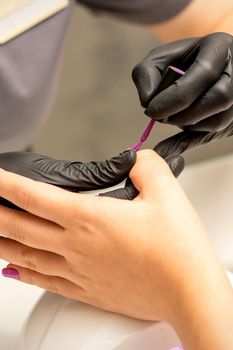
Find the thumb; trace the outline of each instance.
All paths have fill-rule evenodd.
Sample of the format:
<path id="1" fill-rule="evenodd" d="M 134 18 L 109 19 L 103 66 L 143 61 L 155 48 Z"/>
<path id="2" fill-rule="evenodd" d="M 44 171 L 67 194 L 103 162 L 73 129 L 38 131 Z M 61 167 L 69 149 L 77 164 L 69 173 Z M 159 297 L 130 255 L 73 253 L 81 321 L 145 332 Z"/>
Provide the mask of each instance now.
<path id="1" fill-rule="evenodd" d="M 136 66 L 134 68 L 132 72 L 132 78 L 138 92 L 139 99 L 141 104 L 144 108 L 147 108 L 157 89 L 162 79 L 162 75 L 160 71 L 156 66 L 157 65 L 153 65 L 153 63 L 154 62 L 147 58 L 142 61 Z M 167 69 L 167 65 L 164 65 L 163 70 Z"/>
<path id="2" fill-rule="evenodd" d="M 128 178 L 126 182 L 125 188 L 121 188 L 113 190 L 100 194 L 100 196 L 106 196 L 118 199 L 131 200 L 132 200 L 137 197 L 139 193 L 137 189 L 134 186 L 130 178 Z M 184 168 L 185 164 L 183 157 L 179 156 L 170 156 L 165 159 L 165 160 L 169 167 L 175 177 L 177 177 L 180 175 Z"/>
<path id="3" fill-rule="evenodd" d="M 130 172 L 129 176 L 134 186 L 140 194 L 140 196 L 154 199 L 158 196 L 158 192 L 162 191 L 163 192 L 167 185 L 170 187 L 170 183 L 174 182 L 175 178 L 165 160 L 162 159 L 159 155 L 154 152 L 150 150 L 145 150 L 137 153 L 137 161 L 135 165 Z M 182 157 L 171 157 L 168 161 L 170 166 L 176 169 L 177 176 L 181 172 L 184 166 L 184 161 Z"/>

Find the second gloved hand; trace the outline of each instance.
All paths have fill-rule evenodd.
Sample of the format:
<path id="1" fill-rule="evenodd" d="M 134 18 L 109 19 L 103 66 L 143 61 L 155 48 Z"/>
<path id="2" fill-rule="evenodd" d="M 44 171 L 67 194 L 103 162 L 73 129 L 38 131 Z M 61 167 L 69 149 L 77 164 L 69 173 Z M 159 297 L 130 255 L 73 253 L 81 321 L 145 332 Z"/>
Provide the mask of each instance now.
<path id="1" fill-rule="evenodd" d="M 97 162 L 88 162 L 86 163 L 53 159 L 47 156 L 28 152 L 14 152 L 0 153 L 0 168 L 34 180 L 54 185 L 74 192 L 94 190 L 102 189 L 113 186 L 123 181 L 128 175 L 131 169 L 134 165 L 136 161 L 136 153 L 133 151 L 125 151 L 119 155 L 108 160 Z M 132 199 L 136 197 L 138 192 L 129 180 L 124 188 L 111 191 L 101 194 L 105 196 L 122 199 Z M 174 175 L 177 176 L 183 170 L 184 162 L 181 156 L 174 155 L 174 156 L 165 158 Z M 14 207 L 13 205 L 0 197 L 0 204 L 5 206 Z"/>
<path id="2" fill-rule="evenodd" d="M 145 112 L 149 117 L 154 117 L 161 122 L 175 125 L 181 128 L 196 131 L 216 132 L 221 131 L 229 127 L 233 122 L 233 38 L 230 34 L 224 33 L 214 33 L 204 37 L 187 39 L 169 43 L 156 48 L 135 67 L 133 71 L 133 79 L 137 88 L 142 106 L 146 109 Z M 175 66 L 186 72 L 184 76 L 180 77 L 174 81 L 167 87 L 161 91 L 160 86 L 163 77 L 167 69 L 171 65 Z"/>
<path id="3" fill-rule="evenodd" d="M 53 159 L 43 155 L 27 152 L 9 152 L 0 154 L 0 168 L 23 176 L 34 180 L 55 185 L 74 192 L 102 189 L 108 187 L 110 187 L 119 183 L 127 177 L 136 160 L 136 153 L 133 151 L 127 151 L 109 160 L 98 162 L 90 162 L 86 163 Z M 11 203 L 6 202 L 4 199 L 0 199 L 0 204 L 11 206 Z"/>

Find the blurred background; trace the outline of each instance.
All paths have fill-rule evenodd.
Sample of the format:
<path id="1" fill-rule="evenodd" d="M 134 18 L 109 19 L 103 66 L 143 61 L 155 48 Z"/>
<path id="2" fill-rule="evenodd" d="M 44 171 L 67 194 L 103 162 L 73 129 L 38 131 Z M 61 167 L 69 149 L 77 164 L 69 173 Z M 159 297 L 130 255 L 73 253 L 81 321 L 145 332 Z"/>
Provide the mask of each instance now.
<path id="1" fill-rule="evenodd" d="M 127 24 L 105 16 L 96 16 L 81 6 L 75 6 L 67 37 L 66 45 L 56 99 L 50 118 L 34 145 L 37 152 L 60 158 L 84 161 L 105 159 L 119 153 L 137 141 L 148 120 L 140 106 L 136 90 L 131 79 L 132 68 L 158 43 L 154 37 L 145 31 L 143 27 Z M 231 152 L 233 148 L 233 138 L 228 138 L 186 153 L 187 162 L 199 161 L 209 157 L 219 156 Z M 155 128 L 146 147 L 151 147 L 162 139 L 178 132 L 177 128 L 158 124 Z"/>
<path id="2" fill-rule="evenodd" d="M 140 106 L 136 90 L 131 79 L 132 68 L 154 47 L 159 44 L 156 40 L 141 27 L 120 22 L 111 18 L 96 16 L 80 6 L 75 6 L 69 28 L 59 82 L 55 102 L 48 121 L 33 146 L 36 152 L 63 159 L 86 161 L 106 159 L 116 154 L 137 142 L 142 131 L 148 123 L 148 119 Z M 199 213 L 215 247 L 226 266 L 233 272 L 232 253 L 232 179 L 233 170 L 232 158 L 226 161 L 222 160 L 206 167 L 204 163 L 195 169 L 190 168 L 183 172 L 180 181 Z M 12 280 L 6 280 L 2 278 L 0 282 L 1 297 L 0 302 L 1 317 L 0 328 L 0 350 L 12 350 L 18 348 L 18 343 L 16 335 L 20 334 L 22 325 L 29 313 L 36 303 L 42 293 L 38 288 L 24 284 L 17 284 Z M 185 155 L 187 162 L 198 162 L 208 158 L 218 157 L 233 152 L 233 137 L 219 141 L 189 152 Z M 155 128 L 146 146 L 151 147 L 161 140 L 179 131 L 178 129 L 157 123 Z M 6 262 L 0 260 L 1 267 L 5 267 Z M 44 323 L 44 314 L 51 309 L 46 308 L 42 318 Z"/>

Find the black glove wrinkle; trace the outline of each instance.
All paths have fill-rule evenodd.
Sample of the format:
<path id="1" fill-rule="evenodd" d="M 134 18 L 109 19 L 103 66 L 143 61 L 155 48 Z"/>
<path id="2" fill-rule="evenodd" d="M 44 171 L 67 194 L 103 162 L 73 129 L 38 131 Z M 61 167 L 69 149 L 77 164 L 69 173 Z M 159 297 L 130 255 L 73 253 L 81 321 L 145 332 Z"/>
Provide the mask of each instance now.
<path id="1" fill-rule="evenodd" d="M 135 199 L 138 195 L 139 193 L 137 189 L 134 186 L 131 180 L 131 179 L 128 178 L 126 182 L 125 187 L 110 191 L 100 194 L 100 196 L 105 196 L 117 199 L 127 200 L 131 200 Z M 177 177 L 180 175 L 184 168 L 185 164 L 183 157 L 178 155 L 174 155 L 176 156 L 169 156 L 165 158 L 165 162 L 166 161 L 174 176 Z"/>
<path id="2" fill-rule="evenodd" d="M 113 186 L 122 181 L 127 177 L 131 169 L 134 165 L 136 161 L 136 152 L 129 150 L 109 160 L 98 162 L 87 162 L 89 163 L 73 162 L 54 159 L 43 155 L 27 152 L 9 152 L 0 154 L 0 168 L 29 178 L 38 181 L 58 186 L 65 189 L 76 192 L 82 191 L 95 190 Z M 0 204 L 13 208 L 17 208 L 13 204 L 2 198 L 0 198 Z"/>

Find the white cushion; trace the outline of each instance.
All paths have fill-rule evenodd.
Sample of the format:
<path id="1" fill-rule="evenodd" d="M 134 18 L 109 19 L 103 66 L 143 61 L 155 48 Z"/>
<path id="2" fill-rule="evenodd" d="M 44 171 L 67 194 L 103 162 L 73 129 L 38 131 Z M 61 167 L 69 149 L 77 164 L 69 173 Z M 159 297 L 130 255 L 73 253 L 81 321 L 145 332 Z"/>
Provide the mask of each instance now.
<path id="1" fill-rule="evenodd" d="M 60 296 L 47 292 L 42 298 L 35 308 L 29 319 L 22 336 L 20 350 L 49 350 L 53 349 L 60 350 L 70 350 L 74 349 L 87 350 L 106 350 L 115 349 L 140 350 L 145 349 L 141 346 L 147 344 L 146 350 L 167 350 L 179 344 L 179 340 L 171 328 L 165 324 L 156 324 L 134 320 L 126 317 L 102 311 L 87 305 L 72 300 L 68 300 Z"/>
<path id="2" fill-rule="evenodd" d="M 49 350 L 53 349 L 60 350 L 71 350 L 75 349 L 82 350 L 95 350 L 99 349 L 104 350 L 168 350 L 176 347 L 181 344 L 178 338 L 170 326 L 164 323 L 155 323 L 138 321 L 114 314 L 99 310 L 90 306 L 46 292 L 34 309 L 22 333 L 19 350 Z M 230 279 L 233 287 L 233 274 L 227 273 Z"/>
<path id="3" fill-rule="evenodd" d="M 232 154 L 225 157 L 194 165 L 187 167 L 181 176 L 180 181 L 189 198 L 199 214 L 213 244 L 218 254 L 226 269 L 233 271 L 233 186 L 233 154 Z"/>

